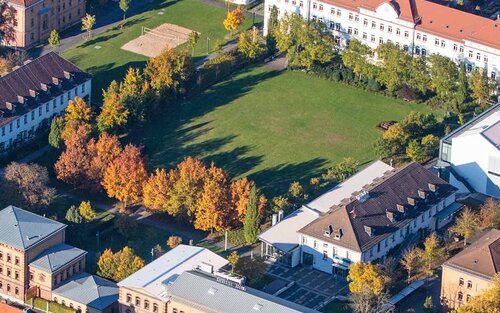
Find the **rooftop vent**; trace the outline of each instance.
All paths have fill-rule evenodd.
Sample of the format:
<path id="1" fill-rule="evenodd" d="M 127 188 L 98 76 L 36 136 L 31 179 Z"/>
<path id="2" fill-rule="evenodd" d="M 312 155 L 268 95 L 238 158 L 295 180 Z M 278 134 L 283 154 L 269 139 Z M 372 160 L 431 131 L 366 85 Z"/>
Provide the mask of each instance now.
<path id="1" fill-rule="evenodd" d="M 218 289 L 214 288 L 215 287 L 210 287 L 208 291 L 209 294 L 214 295 L 217 293 Z"/>
<path id="2" fill-rule="evenodd" d="M 437 187 L 436 185 L 432 183 L 428 183 L 428 187 L 431 192 L 436 192 L 437 188 Z"/>
<path id="3" fill-rule="evenodd" d="M 365 190 L 363 190 L 360 194 L 356 195 L 356 199 L 360 202 L 363 202 L 369 199 L 369 192 L 368 192 Z"/>
<path id="4" fill-rule="evenodd" d="M 260 304 L 256 304 L 253 306 L 253 310 L 257 311 L 261 311 L 263 307 L 264 306 Z"/>
<path id="5" fill-rule="evenodd" d="M 447 28 L 449 28 L 449 25 L 444 26 Z"/>
<path id="6" fill-rule="evenodd" d="M 324 232 L 324 236 L 328 237 L 332 234 L 334 230 L 333 225 L 330 224 L 325 230 Z"/>
<path id="7" fill-rule="evenodd" d="M 365 225 L 364 224 L 364 229 L 367 234 L 371 237 L 374 233 L 374 231 L 373 227 Z"/>
<path id="8" fill-rule="evenodd" d="M 429 23 L 432 24 L 433 22 L 433 20 L 430 20 Z"/>
<path id="9" fill-rule="evenodd" d="M 339 240 L 340 240 L 343 234 L 343 232 L 341 228 L 337 229 L 339 230 L 334 231 L 334 239 Z"/>

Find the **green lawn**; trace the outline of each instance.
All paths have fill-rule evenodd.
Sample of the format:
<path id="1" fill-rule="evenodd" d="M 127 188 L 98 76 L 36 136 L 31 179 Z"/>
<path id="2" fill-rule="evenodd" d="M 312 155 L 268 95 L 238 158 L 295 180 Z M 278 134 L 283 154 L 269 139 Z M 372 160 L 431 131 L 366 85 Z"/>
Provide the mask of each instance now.
<path id="1" fill-rule="evenodd" d="M 201 158 L 208 162 L 213 161 L 234 176 L 248 175 L 271 195 L 285 191 L 291 181 L 306 179 L 319 174 L 322 170 L 345 157 L 354 157 L 363 163 L 375 159 L 372 144 L 381 133 L 376 128 L 377 123 L 387 120 L 399 120 L 413 110 L 428 111 L 424 105 L 408 103 L 319 78 L 300 72 L 274 72 L 263 66 L 242 72 L 195 97 L 181 106 L 173 108 L 132 133 L 130 141 L 146 145 L 151 167 L 171 167 L 189 155 Z"/>
<path id="2" fill-rule="evenodd" d="M 93 100 L 100 101 L 102 88 L 106 88 L 112 79 L 121 80 L 129 67 L 142 67 L 147 59 L 145 56 L 119 49 L 127 42 L 141 35 L 142 26 L 153 28 L 165 23 L 172 23 L 200 32 L 200 38 L 195 50 L 195 56 L 199 57 L 207 54 L 207 37 L 210 38 L 210 50 L 214 50 L 217 43 L 222 44 L 227 42 L 228 31 L 224 28 L 222 23 L 226 14 L 227 10 L 206 4 L 198 0 L 154 0 L 153 9 L 143 13 L 128 18 L 123 31 L 117 26 L 87 41 L 83 40 L 81 44 L 62 53 L 63 57 L 67 58 L 78 66 L 94 75 L 93 82 Z M 241 29 L 251 27 L 252 18 L 247 18 Z M 95 48 L 100 45 L 100 49 Z"/>

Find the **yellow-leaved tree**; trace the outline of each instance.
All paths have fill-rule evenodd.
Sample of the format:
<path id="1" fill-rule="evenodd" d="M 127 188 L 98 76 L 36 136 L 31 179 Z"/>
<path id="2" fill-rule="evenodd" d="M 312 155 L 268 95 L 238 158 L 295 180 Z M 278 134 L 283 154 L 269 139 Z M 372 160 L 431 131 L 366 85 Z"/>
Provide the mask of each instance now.
<path id="1" fill-rule="evenodd" d="M 236 29 L 243 24 L 245 18 L 242 10 L 239 6 L 232 11 L 228 11 L 226 18 L 223 22 L 224 27 L 233 34 Z"/>
<path id="2" fill-rule="evenodd" d="M 82 98 L 76 97 L 74 101 L 70 100 L 64 114 L 65 125 L 62 131 L 61 135 L 64 140 L 67 140 L 76 129 L 81 125 L 85 127 L 90 131 L 92 128 L 91 124 L 93 116 L 93 112 L 91 106 L 86 103 Z"/>
<path id="3" fill-rule="evenodd" d="M 151 209 L 165 211 L 168 205 L 169 192 L 172 187 L 172 182 L 169 178 L 170 176 L 165 169 L 156 169 L 154 173 L 152 173 L 147 181 L 143 187 L 143 202 L 145 206 Z"/>

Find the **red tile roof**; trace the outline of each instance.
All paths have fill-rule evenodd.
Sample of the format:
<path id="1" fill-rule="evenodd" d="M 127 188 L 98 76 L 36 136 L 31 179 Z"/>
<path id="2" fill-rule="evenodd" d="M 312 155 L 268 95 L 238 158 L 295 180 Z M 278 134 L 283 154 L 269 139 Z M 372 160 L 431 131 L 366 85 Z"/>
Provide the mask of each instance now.
<path id="1" fill-rule="evenodd" d="M 500 20 L 494 20 L 465 12 L 426 0 L 324 0 L 325 2 L 335 6 L 343 7 L 357 12 L 360 7 L 374 11 L 381 5 L 385 3 L 391 4 L 398 13 L 400 19 L 417 24 L 416 29 L 420 31 L 430 33 L 439 36 L 457 41 L 469 40 L 499 49 L 500 47 Z"/>
<path id="2" fill-rule="evenodd" d="M 6 304 L 0 303 L 0 312 L 5 313 L 22 313 L 22 310 L 12 307 Z"/>

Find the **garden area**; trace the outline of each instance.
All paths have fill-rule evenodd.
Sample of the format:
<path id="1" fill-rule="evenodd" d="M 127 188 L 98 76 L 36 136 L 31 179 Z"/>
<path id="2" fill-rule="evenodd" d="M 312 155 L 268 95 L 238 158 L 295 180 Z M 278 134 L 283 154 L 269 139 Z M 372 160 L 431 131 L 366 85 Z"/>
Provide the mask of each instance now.
<path id="1" fill-rule="evenodd" d="M 62 56 L 66 58 L 82 69 L 87 71 L 94 75 L 93 82 L 93 100 L 100 103 L 102 90 L 107 87 L 112 80 L 121 80 L 129 67 L 144 67 L 148 57 L 120 49 L 122 46 L 141 35 L 142 27 L 154 28 L 165 23 L 169 23 L 185 27 L 200 33 L 200 37 L 194 49 L 195 61 L 207 54 L 207 42 L 211 53 L 218 47 L 226 43 L 233 38 L 228 36 L 229 32 L 225 29 L 222 23 L 227 13 L 225 9 L 210 5 L 198 0 L 155 0 L 151 10 L 133 16 L 127 19 L 123 29 L 116 26 L 74 47 L 63 52 Z M 246 29 L 250 27 L 253 19 L 247 18 L 239 29 Z M 186 44 L 179 47 L 187 48 Z"/>
<path id="2" fill-rule="evenodd" d="M 411 111 L 430 112 L 429 108 L 422 104 L 406 102 L 299 72 L 292 71 L 276 72 L 263 65 L 240 72 L 229 79 L 216 85 L 179 106 L 172 107 L 129 135 L 128 140 L 136 144 L 144 144 L 147 148 L 150 168 L 159 167 L 171 168 L 187 156 L 199 158 L 207 164 L 212 161 L 235 177 L 248 176 L 269 196 L 286 192 L 291 181 L 303 181 L 319 174 L 334 163 L 346 157 L 353 157 L 363 164 L 377 158 L 372 146 L 373 142 L 382 135 L 376 127 L 380 122 L 391 120 L 399 121 Z"/>

